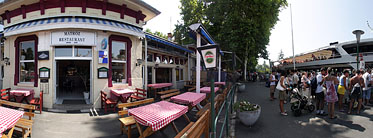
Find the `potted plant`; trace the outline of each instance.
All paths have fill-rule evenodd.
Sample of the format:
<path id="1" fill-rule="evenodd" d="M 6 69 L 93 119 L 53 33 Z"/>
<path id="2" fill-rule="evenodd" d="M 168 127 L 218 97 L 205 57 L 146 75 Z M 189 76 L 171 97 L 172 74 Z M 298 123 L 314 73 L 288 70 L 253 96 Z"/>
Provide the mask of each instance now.
<path id="1" fill-rule="evenodd" d="M 89 99 L 89 94 L 90 94 L 88 86 L 88 82 L 90 77 L 89 74 L 89 70 L 87 69 L 81 69 L 79 73 L 78 74 L 78 75 L 82 80 L 84 87 L 83 96 L 84 94 L 84 99 Z"/>
<path id="2" fill-rule="evenodd" d="M 240 120 L 244 125 L 251 126 L 258 120 L 261 112 L 261 107 L 257 104 L 252 104 L 249 102 L 245 100 L 239 102 L 236 102 L 234 105 L 234 109 L 238 112 L 238 116 Z"/>

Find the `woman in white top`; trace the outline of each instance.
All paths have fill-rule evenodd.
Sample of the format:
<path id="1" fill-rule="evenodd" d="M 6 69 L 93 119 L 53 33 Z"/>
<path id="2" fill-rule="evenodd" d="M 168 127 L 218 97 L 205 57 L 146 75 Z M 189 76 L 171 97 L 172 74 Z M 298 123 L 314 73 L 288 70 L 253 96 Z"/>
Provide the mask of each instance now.
<path id="1" fill-rule="evenodd" d="M 302 91 L 303 95 L 308 97 L 309 99 L 310 97 L 310 91 L 309 89 L 310 85 L 310 81 L 308 77 L 308 73 L 306 72 L 304 72 L 303 71 L 301 80 L 302 84 Z"/>

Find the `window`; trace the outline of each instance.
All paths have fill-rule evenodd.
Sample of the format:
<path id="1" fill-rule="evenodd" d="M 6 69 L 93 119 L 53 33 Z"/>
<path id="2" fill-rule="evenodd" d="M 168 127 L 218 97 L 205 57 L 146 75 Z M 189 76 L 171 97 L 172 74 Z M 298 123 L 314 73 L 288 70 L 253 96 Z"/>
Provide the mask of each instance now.
<path id="1" fill-rule="evenodd" d="M 74 53 L 75 55 L 73 56 L 78 57 L 92 57 L 92 48 L 90 47 L 74 47 Z"/>
<path id="2" fill-rule="evenodd" d="M 34 71 L 35 65 L 35 60 L 34 62 L 35 56 L 35 42 L 33 41 L 25 41 L 20 43 L 20 58 L 19 56 L 20 62 L 19 61 L 20 67 L 20 82 L 34 82 L 35 70 Z"/>
<path id="3" fill-rule="evenodd" d="M 156 56 L 156 58 L 155 62 L 157 63 L 161 63 L 160 56 Z"/>
<path id="4" fill-rule="evenodd" d="M 125 42 L 113 41 L 112 42 L 112 63 L 112 82 L 115 83 L 126 83 L 127 80 L 126 79 L 126 44 Z"/>
<path id="5" fill-rule="evenodd" d="M 165 55 L 163 58 L 163 62 L 164 64 L 168 64 L 168 59 Z"/>
<path id="6" fill-rule="evenodd" d="M 172 57 L 170 57 L 169 63 L 172 64 L 174 64 L 174 61 Z"/>
<path id="7" fill-rule="evenodd" d="M 153 62 L 153 54 L 148 54 L 147 59 L 148 62 Z"/>
<path id="8" fill-rule="evenodd" d="M 92 57 L 92 49 L 91 47 L 83 46 L 57 46 L 59 47 L 55 47 L 55 57 Z"/>
<path id="9" fill-rule="evenodd" d="M 176 69 L 176 74 L 175 72 L 176 76 L 176 81 L 184 80 L 183 77 L 183 69 Z"/>

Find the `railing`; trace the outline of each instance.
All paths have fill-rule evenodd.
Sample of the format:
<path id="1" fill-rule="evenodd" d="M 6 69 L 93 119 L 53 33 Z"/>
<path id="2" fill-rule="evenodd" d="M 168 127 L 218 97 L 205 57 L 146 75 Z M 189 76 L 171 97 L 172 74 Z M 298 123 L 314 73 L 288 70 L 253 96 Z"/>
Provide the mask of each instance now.
<path id="1" fill-rule="evenodd" d="M 217 125 L 220 114 L 224 111 L 225 112 L 224 121 L 222 125 L 220 130 L 219 137 L 220 138 L 223 136 L 224 130 L 226 133 L 225 132 L 227 138 L 228 137 L 230 133 L 229 130 L 230 127 L 228 126 L 230 125 L 229 122 L 231 121 L 230 114 L 232 114 L 233 111 L 234 97 L 236 90 L 236 84 L 233 84 L 227 95 L 224 100 L 221 107 L 216 115 L 215 119 L 214 117 L 213 120 L 212 133 L 211 138 L 216 138 L 216 125 Z"/>

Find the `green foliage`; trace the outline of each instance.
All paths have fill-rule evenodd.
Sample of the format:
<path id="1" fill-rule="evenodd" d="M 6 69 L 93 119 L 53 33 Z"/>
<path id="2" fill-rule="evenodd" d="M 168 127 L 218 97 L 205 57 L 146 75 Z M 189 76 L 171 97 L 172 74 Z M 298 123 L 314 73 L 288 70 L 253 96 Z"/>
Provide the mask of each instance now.
<path id="1" fill-rule="evenodd" d="M 256 71 L 260 73 L 270 73 L 270 69 L 269 65 L 264 62 L 262 65 L 257 65 L 256 67 Z"/>
<path id="2" fill-rule="evenodd" d="M 240 110 L 240 112 L 247 111 L 255 111 L 259 109 L 260 107 L 260 106 L 256 104 L 252 104 L 249 102 L 245 100 L 242 101 L 238 102 L 237 101 L 234 105 L 234 110 Z"/>
<path id="3" fill-rule="evenodd" d="M 157 31 L 153 32 L 149 29 L 147 29 L 149 28 L 145 29 L 145 33 L 146 32 L 153 35 L 157 36 L 161 38 L 168 39 L 168 38 L 167 34 L 163 34 L 162 32 Z"/>
<path id="4" fill-rule="evenodd" d="M 259 56 L 267 60 L 268 56 L 268 53 L 266 49 L 269 42 L 270 32 L 278 20 L 278 16 L 281 8 L 287 6 L 287 0 L 203 0 L 180 0 L 181 4 L 180 10 L 181 8 L 182 21 L 177 24 L 174 32 L 176 41 L 182 44 L 195 43 L 188 36 L 187 31 L 187 27 L 191 24 L 200 22 L 206 27 L 210 34 L 219 44 L 222 49 L 228 51 L 236 52 L 237 56 L 244 60 L 248 60 L 248 70 L 256 67 Z M 240 67 L 244 64 L 236 64 Z"/>

